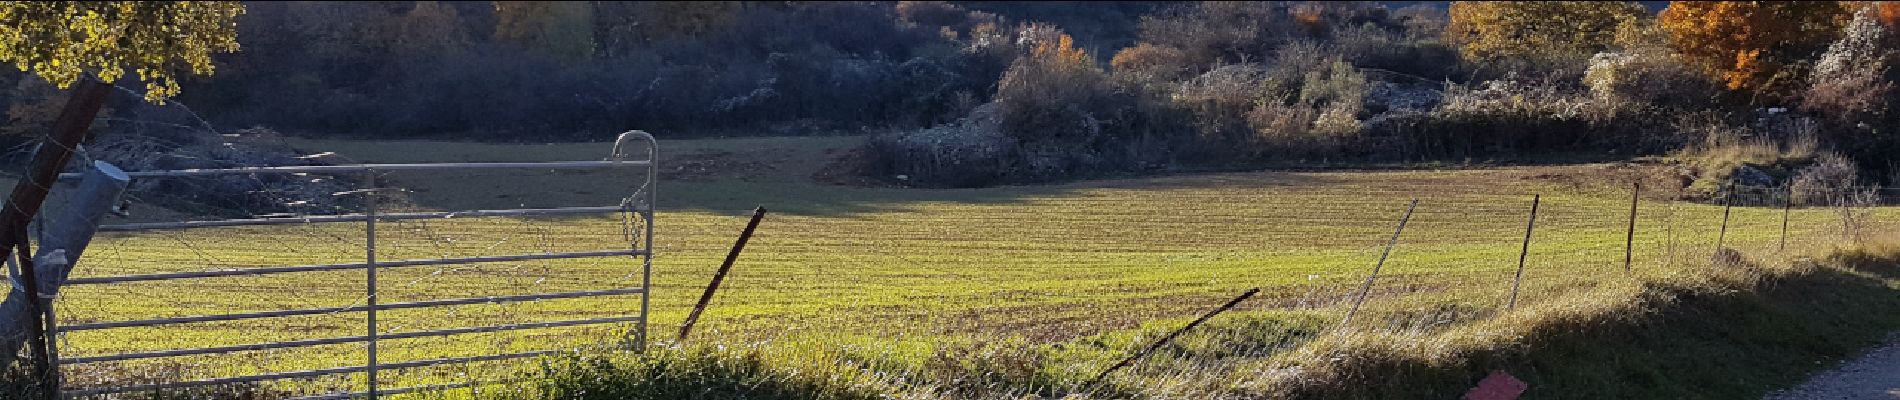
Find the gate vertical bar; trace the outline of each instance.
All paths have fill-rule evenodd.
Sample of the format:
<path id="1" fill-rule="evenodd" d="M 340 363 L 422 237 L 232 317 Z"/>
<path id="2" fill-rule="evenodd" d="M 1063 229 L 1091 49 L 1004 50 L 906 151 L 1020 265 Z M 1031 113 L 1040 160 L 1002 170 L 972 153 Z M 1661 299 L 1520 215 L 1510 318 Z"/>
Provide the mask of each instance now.
<path id="1" fill-rule="evenodd" d="M 365 172 L 364 206 L 365 210 L 366 266 L 366 284 L 367 354 L 366 374 L 367 394 L 370 399 L 378 399 L 378 328 L 377 313 L 378 301 L 377 276 L 376 223 L 378 216 L 378 206 L 377 175 L 373 169 Z"/>
<path id="2" fill-rule="evenodd" d="M 652 136 L 643 131 L 636 130 L 623 133 L 621 138 L 617 138 L 613 156 L 621 157 L 620 145 L 625 138 L 636 135 L 646 140 L 648 146 L 646 191 L 647 205 L 643 218 L 645 222 L 643 243 L 641 292 L 640 297 L 640 317 L 638 321 L 636 351 L 644 353 L 648 340 L 647 332 L 650 322 L 650 302 L 652 286 L 652 259 L 654 255 L 654 223 L 657 210 L 658 160 L 658 145 Z"/>

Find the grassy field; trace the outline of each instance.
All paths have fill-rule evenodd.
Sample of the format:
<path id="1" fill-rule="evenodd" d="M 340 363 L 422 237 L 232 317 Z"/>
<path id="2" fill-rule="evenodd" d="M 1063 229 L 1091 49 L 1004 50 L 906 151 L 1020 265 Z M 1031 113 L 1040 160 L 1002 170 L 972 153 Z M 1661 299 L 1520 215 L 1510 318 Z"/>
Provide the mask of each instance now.
<path id="1" fill-rule="evenodd" d="M 1206 382 L 1274 386 L 1275 371 L 1335 325 L 1414 197 L 1417 208 L 1350 331 L 1421 335 L 1464 329 L 1503 317 L 1533 195 L 1542 195 L 1518 303 L 1529 310 L 1705 273 L 1717 238 L 1758 265 L 1785 265 L 1844 243 L 1840 210 L 1802 207 L 1788 212 L 1787 249 L 1781 250 L 1783 211 L 1775 201 L 1734 207 L 1723 231 L 1724 207 L 1668 200 L 1672 193 L 1655 189 L 1639 206 L 1630 272 L 1623 268 L 1631 180 L 1647 174 L 1630 165 L 1583 165 L 1415 170 L 1205 173 L 979 189 L 914 189 L 828 185 L 812 178 L 858 137 L 721 139 L 662 142 L 651 336 L 668 342 L 755 205 L 771 211 L 698 329 L 693 342 L 763 352 L 771 364 L 822 363 L 882 382 L 925 382 L 939 393 L 1061 393 L 1153 338 L 1251 287 L 1263 293 L 1159 357 L 1116 376 L 1107 394 L 1171 396 L 1212 393 Z M 105 235 L 74 276 L 360 261 L 364 251 L 360 224 Z M 361 271 L 73 287 L 63 293 L 59 310 L 63 324 L 242 311 L 352 305 L 363 300 Z M 379 227 L 380 260 L 625 248 L 619 218 L 471 219 L 387 223 Z M 637 185 L 637 175 L 529 172 L 389 174 L 401 207 L 445 210 L 616 204 Z M 383 302 L 620 287 L 638 284 L 637 262 L 618 259 L 389 269 L 379 278 Z M 363 334 L 360 313 L 80 332 L 61 337 L 63 357 Z M 301 349 L 68 367 L 71 382 L 80 386 L 352 365 L 364 359 L 360 345 L 329 345 Z M 392 141 L 296 140 L 295 147 L 357 162 L 590 160 L 605 156 L 607 144 L 514 145 Z M 382 332 L 621 315 L 637 310 L 637 297 L 620 297 L 385 312 Z M 384 342 L 384 362 L 524 350 L 606 340 L 625 334 L 612 328 L 572 328 Z M 509 365 L 480 364 L 383 375 L 391 386 L 523 374 Z M 360 375 L 268 387 L 308 394 L 360 385 Z M 1900 209 L 1871 209 L 1866 236 L 1900 218 Z M 971 375 L 965 382 L 923 377 Z M 179 216 L 152 209 L 148 218 Z"/>

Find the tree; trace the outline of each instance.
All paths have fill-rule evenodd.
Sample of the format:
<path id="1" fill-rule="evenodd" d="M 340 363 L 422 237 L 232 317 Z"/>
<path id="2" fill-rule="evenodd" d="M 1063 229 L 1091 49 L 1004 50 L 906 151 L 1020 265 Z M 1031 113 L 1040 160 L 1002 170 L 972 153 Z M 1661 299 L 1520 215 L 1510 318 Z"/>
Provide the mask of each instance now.
<path id="1" fill-rule="evenodd" d="M 1821 56 L 1808 80 L 1809 86 L 1802 100 L 1804 108 L 1835 120 L 1842 126 L 1881 121 L 1885 116 L 1894 87 L 1889 75 L 1892 71 L 1891 63 L 1896 57 L 1893 34 L 1871 13 L 1861 13 L 1845 28 L 1841 37 Z"/>
<path id="2" fill-rule="evenodd" d="M 470 43 L 469 35 L 465 32 L 460 24 L 460 18 L 454 9 L 437 1 L 416 1 L 413 9 L 392 20 L 398 21 L 390 40 L 389 49 L 392 56 L 412 63 L 434 59 L 467 47 Z"/>
<path id="3" fill-rule="evenodd" d="M 78 146 L 110 91 L 109 83 L 132 71 L 147 85 L 146 100 L 158 102 L 179 92 L 177 77 L 180 73 L 212 74 L 211 53 L 237 51 L 235 20 L 245 9 L 236 1 L 181 2 L 56 2 L 0 1 L 0 61 L 11 62 L 21 71 L 33 73 L 62 88 L 72 88 L 69 100 L 53 124 L 47 142 L 35 153 L 28 174 L 15 186 L 0 217 L 0 259 L 11 258 L 16 250 L 22 255 L 21 282 L 24 290 L 12 290 L 0 304 L 0 369 L 10 365 L 27 331 L 40 333 L 43 326 L 36 309 L 38 301 L 28 296 L 38 292 L 35 268 L 27 268 L 27 224 L 38 212 L 49 190 L 42 182 L 53 182 Z M 36 334 L 36 348 L 45 349 L 44 336 Z"/>
<path id="4" fill-rule="evenodd" d="M 529 48 L 546 51 L 564 60 L 572 62 L 590 58 L 594 51 L 594 18 L 592 5 L 587 2 L 495 1 L 494 5 L 498 19 L 495 32 L 495 40 L 510 42 Z"/>
<path id="5" fill-rule="evenodd" d="M 679 36 L 698 37 L 724 30 L 738 17 L 738 13 L 744 6 L 738 1 L 648 1 L 644 2 L 594 2 L 595 28 L 594 39 L 602 55 L 610 57 L 628 54 L 655 41 Z"/>
<path id="6" fill-rule="evenodd" d="M 0 3 L 0 61 L 11 62 L 20 70 L 32 72 L 65 90 L 89 73 L 106 82 L 114 81 L 130 70 L 147 83 L 146 100 L 158 102 L 179 92 L 177 75 L 181 71 L 208 76 L 214 69 L 210 54 L 237 51 L 235 19 L 245 9 L 237 1 L 134 2 L 9 1 Z"/>
<path id="7" fill-rule="evenodd" d="M 1836 37 L 1851 15 L 1842 3 L 1828 1 L 1676 1 L 1660 14 L 1659 23 L 1672 35 L 1671 47 L 1721 81 L 1730 89 L 1753 92 L 1759 100 L 1771 100 L 1800 83 L 1801 64 L 1827 47 Z"/>
<path id="8" fill-rule="evenodd" d="M 1586 55 L 1604 50 L 1613 44 L 1616 28 L 1626 20 L 1638 18 L 1644 12 L 1641 5 L 1629 2 L 1561 1 L 1457 1 L 1450 6 L 1450 17 L 1445 33 L 1447 40 L 1460 46 L 1462 52 L 1468 59 L 1489 59 L 1497 57 L 1529 57 L 1546 55 L 1556 52 Z"/>

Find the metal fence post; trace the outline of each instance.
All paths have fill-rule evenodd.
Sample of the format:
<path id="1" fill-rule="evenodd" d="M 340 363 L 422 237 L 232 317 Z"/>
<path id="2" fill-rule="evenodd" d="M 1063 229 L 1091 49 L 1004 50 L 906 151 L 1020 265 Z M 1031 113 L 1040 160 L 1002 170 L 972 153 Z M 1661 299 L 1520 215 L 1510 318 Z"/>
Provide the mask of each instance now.
<path id="1" fill-rule="evenodd" d="M 1778 251 L 1785 251 L 1787 242 L 1787 238 L 1789 223 L 1789 213 L 1791 208 L 1792 198 L 1794 194 L 1793 186 L 1789 183 L 1784 197 L 1780 241 Z"/>
<path id="2" fill-rule="evenodd" d="M 1419 200 L 1414 198 L 1411 202 L 1376 264 L 1374 269 L 1363 284 L 1353 305 L 1341 322 L 1339 327 L 1343 328 L 1353 317 L 1369 296 L 1369 291 L 1393 248 L 1398 240 L 1404 228 L 1408 222 Z"/>
<path id="3" fill-rule="evenodd" d="M 1723 197 L 1724 208 L 1723 219 L 1719 230 L 1716 251 L 1720 251 L 1723 247 L 1725 242 L 1726 231 L 1729 223 L 1733 200 L 1733 194 L 1734 190 L 1732 184 L 1725 189 Z"/>
<path id="4" fill-rule="evenodd" d="M 1625 271 L 1626 273 L 1631 271 L 1633 259 L 1633 239 L 1641 186 L 1640 188 L 1640 181 L 1632 183 L 1632 193 L 1626 238 Z"/>
<path id="5" fill-rule="evenodd" d="M 366 374 L 368 398 L 375 399 L 379 397 L 378 388 L 378 341 L 379 337 L 377 315 L 378 302 L 377 279 L 376 221 L 378 217 L 378 208 L 377 175 L 374 169 L 366 170 L 365 176 L 364 205 L 365 210 L 366 282 L 367 357 Z"/>
<path id="6" fill-rule="evenodd" d="M 1514 276 L 1512 287 L 1507 305 L 1507 309 L 1513 309 L 1517 301 L 1523 273 L 1527 258 L 1528 250 L 1528 246 L 1531 240 L 1535 221 L 1541 198 L 1541 195 L 1534 195 L 1533 202 L 1527 224 L 1525 236 L 1520 254 L 1520 258 L 1518 267 Z"/>
<path id="7" fill-rule="evenodd" d="M 1150 345 L 1135 353 L 1100 373 L 1088 383 L 1081 387 L 1085 389 L 1093 388 L 1102 382 L 1111 374 L 1136 362 L 1157 350 L 1173 340 L 1183 333 L 1194 328 L 1215 316 L 1231 309 L 1259 292 L 1260 288 L 1252 288 L 1212 311 L 1200 317 L 1183 327 L 1173 331 Z"/>
<path id="8" fill-rule="evenodd" d="M 709 304 L 723 280 L 730 270 L 754 233 L 759 224 L 766 213 L 766 209 L 761 206 L 756 208 L 755 212 L 705 290 L 697 303 L 681 326 L 675 345 L 681 343 L 686 340 L 700 315 Z"/>

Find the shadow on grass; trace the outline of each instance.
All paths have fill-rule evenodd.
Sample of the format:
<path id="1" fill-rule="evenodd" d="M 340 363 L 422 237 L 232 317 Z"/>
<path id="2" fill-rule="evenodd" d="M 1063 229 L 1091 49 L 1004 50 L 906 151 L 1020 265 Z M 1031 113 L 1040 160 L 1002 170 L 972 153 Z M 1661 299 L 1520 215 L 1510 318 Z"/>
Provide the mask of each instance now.
<path id="1" fill-rule="evenodd" d="M 868 188 L 822 184 L 805 179 L 731 179 L 696 181 L 660 181 L 657 186 L 659 209 L 742 214 L 761 204 L 776 214 L 819 216 L 839 216 L 900 210 L 923 203 L 947 203 L 988 205 L 1024 203 L 1039 198 L 1071 196 L 1088 190 L 1158 190 L 1212 188 L 1243 190 L 1293 186 L 1320 186 L 1337 183 L 1337 178 L 1311 173 L 1286 172 L 1251 175 L 1243 179 L 1227 176 L 1200 174 L 1080 181 L 1054 184 L 962 189 Z M 407 203 L 423 209 L 450 210 L 616 205 L 643 177 L 620 174 L 568 174 L 484 172 L 429 175 L 399 172 L 386 175 L 385 184 L 404 189 Z"/>
<path id="2" fill-rule="evenodd" d="M 1754 289 L 1717 293 L 1663 289 L 1647 291 L 1642 300 L 1656 305 L 1653 313 L 1557 323 L 1533 329 L 1520 347 L 1482 350 L 1456 366 L 1423 365 L 1415 361 L 1397 360 L 1354 368 L 1368 376 L 1379 376 L 1378 384 L 1355 385 L 1322 393 L 1305 393 L 1302 398 L 1352 399 L 1455 398 L 1495 368 L 1508 371 L 1529 384 L 1526 399 L 1722 399 L 1759 398 L 1769 392 L 1798 384 L 1809 374 L 1877 344 L 1900 326 L 1900 288 L 1891 280 L 1900 273 L 1900 264 L 1891 263 L 1899 256 L 1882 256 L 1879 263 L 1855 263 L 1835 259 L 1843 267 L 1818 267 L 1809 272 L 1767 279 Z"/>

